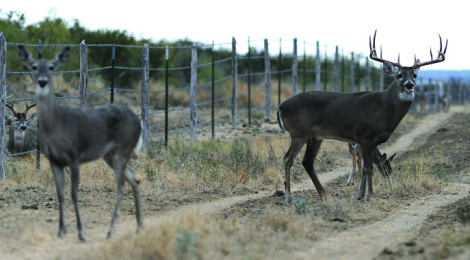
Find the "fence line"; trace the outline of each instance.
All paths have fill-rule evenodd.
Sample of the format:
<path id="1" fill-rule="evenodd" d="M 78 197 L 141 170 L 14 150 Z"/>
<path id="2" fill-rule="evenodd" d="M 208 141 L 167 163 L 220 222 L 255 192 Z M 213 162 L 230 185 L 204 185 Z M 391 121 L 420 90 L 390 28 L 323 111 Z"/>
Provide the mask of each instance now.
<path id="1" fill-rule="evenodd" d="M 179 132 L 189 130 L 191 139 L 197 139 L 197 130 L 198 126 L 211 123 L 212 137 L 214 137 L 214 122 L 223 118 L 231 117 L 233 129 L 237 127 L 237 119 L 240 113 L 248 113 L 249 125 L 251 125 L 251 112 L 264 109 L 264 119 L 269 121 L 272 116 L 272 111 L 281 101 L 282 89 L 290 88 L 293 96 L 299 92 L 299 71 L 301 74 L 303 91 L 314 88 L 320 91 L 322 80 L 324 84 L 323 90 L 331 89 L 335 91 L 345 91 L 345 79 L 349 79 L 351 91 L 360 90 L 362 79 L 366 91 L 377 89 L 371 83 L 379 82 L 379 89 L 383 91 L 384 77 L 381 69 L 378 81 L 375 77 L 374 71 L 370 69 L 369 58 L 365 57 L 365 65 L 361 67 L 362 59 L 355 61 L 355 57 L 364 58 L 351 52 L 349 64 L 349 76 L 345 75 L 345 52 L 340 53 L 338 46 L 334 47 L 334 66 L 332 72 L 328 67 L 327 45 L 325 48 L 324 65 L 322 65 L 319 40 L 315 43 L 308 43 L 304 40 L 304 51 L 300 62 L 298 58 L 298 43 L 297 38 L 293 39 L 292 55 L 283 55 L 281 46 L 283 42 L 291 41 L 279 39 L 280 46 L 276 71 L 270 63 L 276 58 L 270 56 L 268 39 L 253 41 L 264 41 L 264 55 L 251 56 L 250 44 L 253 40 L 248 39 L 248 51 L 246 56 L 242 56 L 237 53 L 237 45 L 245 41 L 238 42 L 232 37 L 232 42 L 222 44 L 163 47 L 146 45 L 138 46 L 107 44 L 86 44 L 84 40 L 80 44 L 54 45 L 39 45 L 43 47 L 56 47 L 71 46 L 80 48 L 80 71 L 65 71 L 57 73 L 80 73 L 79 88 L 79 95 L 71 97 L 61 97 L 57 99 L 67 99 L 74 98 L 79 99 L 79 106 L 85 109 L 88 105 L 88 98 L 95 95 L 110 91 L 110 102 L 114 103 L 114 92 L 141 92 L 141 118 L 143 130 L 144 147 L 149 150 L 150 138 L 160 137 L 164 136 L 164 146 L 168 145 L 168 135 Z M 0 136 L 5 136 L 5 125 L 6 81 L 6 74 L 30 74 L 30 72 L 22 72 L 6 71 L 6 45 L 16 46 L 21 44 L 15 43 L 7 43 L 0 31 Z M 142 68 L 120 67 L 114 65 L 116 47 L 125 48 L 142 48 Z M 140 90 L 115 88 L 114 79 L 114 73 L 115 69 L 126 70 L 142 70 L 142 82 Z M 112 47 L 111 66 L 89 69 L 87 51 L 91 47 Z M 88 94 L 88 73 L 101 70 L 112 70 L 111 87 Z M 185 67 L 169 68 L 169 49 L 191 49 L 191 66 Z M 169 72 L 185 71 L 190 70 L 190 86 L 169 89 Z M 169 113 L 189 110 L 189 125 L 169 131 Z M 190 91 L 189 106 L 169 109 L 169 92 Z M 438 111 L 438 92 L 442 92 L 442 86 L 435 82 L 429 81 L 428 93 L 429 111 Z M 149 68 L 150 58 L 149 49 L 165 49 L 165 68 Z M 150 71 L 165 71 L 165 90 L 149 90 Z M 151 133 L 150 117 L 165 113 L 165 128 L 163 133 Z M 150 112 L 150 95 L 164 93 L 165 107 L 163 111 L 155 110 Z M 220 46 L 231 44 L 232 56 L 215 61 L 214 54 L 214 45 Z M 215 98 L 215 87 L 231 79 L 232 95 L 224 97 Z M 216 65 L 231 61 L 231 75 L 216 79 L 214 71 Z M 307 68 L 306 44 L 316 44 L 315 63 L 315 68 Z M 210 48 L 212 62 L 198 64 L 198 48 Z M 215 104 L 221 104 L 231 99 L 231 113 L 215 116 Z M 0 181 L 5 178 L 4 160 L 5 156 L 5 147 L 4 138 L 0 138 Z M 198 107 L 211 104 L 211 120 L 198 120 Z M 210 100 L 197 102 L 198 88 L 211 86 L 211 95 Z M 210 66 L 211 72 L 211 82 L 198 83 L 198 71 Z M 264 106 L 251 107 L 252 94 L 264 94 Z M 251 80 L 260 76 L 264 76 L 264 87 L 259 89 L 252 89 Z M 251 63 L 264 58 L 264 71 L 251 71 Z M 239 93 L 237 81 L 242 78 L 248 82 L 248 90 Z M 248 95 L 248 109 L 238 109 L 239 98 Z M 238 72 L 239 62 L 248 62 L 248 73 L 242 73 Z M 464 100 L 468 92 L 463 85 L 459 90 L 459 100 Z M 292 66 L 288 69 L 282 69 L 285 59 L 292 59 Z M 272 75 L 277 75 L 278 81 L 278 88 L 272 89 Z M 10 99 L 8 102 L 30 101 L 35 99 L 29 98 Z M 291 78 L 291 85 L 283 85 L 284 79 L 283 74 L 288 74 L 287 79 Z M 272 93 L 277 90 L 278 102 L 272 102 Z M 314 84 L 307 84 L 307 77 L 314 78 Z M 38 150 L 9 155 L 13 156 L 40 151 Z M 328 86 L 329 82 L 328 77 L 333 82 L 332 86 Z M 413 105 L 412 111 L 416 111 L 417 106 Z M 30 44 L 28 46 L 39 46 Z"/>

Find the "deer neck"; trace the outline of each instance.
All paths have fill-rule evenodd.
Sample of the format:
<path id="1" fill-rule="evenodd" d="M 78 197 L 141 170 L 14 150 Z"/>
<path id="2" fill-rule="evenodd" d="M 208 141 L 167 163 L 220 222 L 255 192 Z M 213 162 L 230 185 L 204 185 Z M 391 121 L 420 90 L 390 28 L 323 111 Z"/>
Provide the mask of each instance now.
<path id="1" fill-rule="evenodd" d="M 40 127 L 40 131 L 48 131 L 54 128 L 55 122 L 55 114 L 57 111 L 57 105 L 54 100 L 54 92 L 52 87 L 48 87 L 48 92 L 38 86 L 36 88 L 36 100 L 37 114 L 38 120 Z"/>
<path id="2" fill-rule="evenodd" d="M 395 79 L 388 89 L 383 92 L 384 94 L 382 98 L 382 102 L 384 102 L 386 110 L 389 115 L 389 121 L 390 127 L 394 130 L 409 110 L 412 104 L 412 98 L 403 98 L 403 94 L 400 91 L 400 87 Z"/>

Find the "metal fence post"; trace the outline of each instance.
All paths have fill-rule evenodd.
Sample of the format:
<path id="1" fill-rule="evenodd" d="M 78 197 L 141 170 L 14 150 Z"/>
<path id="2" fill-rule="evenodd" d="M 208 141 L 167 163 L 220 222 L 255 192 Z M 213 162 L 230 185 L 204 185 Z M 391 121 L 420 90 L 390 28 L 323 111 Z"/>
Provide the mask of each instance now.
<path id="1" fill-rule="evenodd" d="M 212 45 L 211 54 L 212 58 L 211 71 L 211 116 L 211 128 L 212 138 L 216 137 L 215 136 L 215 58 L 214 45 L 214 41 L 212 41 Z"/>
<path id="2" fill-rule="evenodd" d="M 292 96 L 294 96 L 297 94 L 298 90 L 298 69 L 297 50 L 297 38 L 294 38 L 293 47 L 293 52 L 292 71 Z"/>
<path id="3" fill-rule="evenodd" d="M 282 77 L 281 73 L 282 61 L 282 40 L 280 37 L 279 44 L 279 48 L 278 65 L 278 105 L 280 105 L 281 99 L 281 85 Z"/>
<path id="4" fill-rule="evenodd" d="M 5 138 L 4 140 L 5 132 L 5 116 L 6 94 L 6 63 L 7 55 L 6 57 L 7 46 L 6 41 L 4 37 L 3 32 L 0 32 L 0 181 L 5 181 L 4 157 L 5 159 Z"/>
<path id="5" fill-rule="evenodd" d="M 265 62 L 265 121 L 269 121 L 271 117 L 271 64 L 270 59 L 269 48 L 268 39 L 264 39 L 264 46 L 265 58 L 264 56 Z"/>
<path id="6" fill-rule="evenodd" d="M 369 59 L 370 58 L 366 57 L 366 69 L 365 67 L 366 71 L 366 91 L 369 91 L 370 89 L 370 74 Z"/>
<path id="7" fill-rule="evenodd" d="M 336 93 L 338 90 L 338 86 L 339 68 L 339 60 L 338 45 L 336 45 L 335 51 L 334 66 L 333 83 L 333 89 Z"/>
<path id="8" fill-rule="evenodd" d="M 237 56 L 236 45 L 236 41 L 235 37 L 232 37 L 232 99 L 231 103 L 232 113 L 232 127 L 236 129 L 237 123 L 237 108 L 238 88 L 238 67 Z"/>
<path id="9" fill-rule="evenodd" d="M 146 151 L 148 150 L 150 141 L 150 133 L 149 110 L 149 48 L 148 44 L 144 44 L 142 51 L 142 73 L 141 96 L 141 119 L 143 130 L 142 128 L 143 147 Z"/>
<path id="10" fill-rule="evenodd" d="M 321 69 L 320 52 L 319 41 L 317 41 L 316 44 L 316 70 L 315 68 L 316 76 L 316 90 L 319 91 L 320 91 L 321 87 Z"/>
<path id="11" fill-rule="evenodd" d="M 324 91 L 327 91 L 327 85 L 328 71 L 327 54 L 327 45 L 325 45 L 325 52 L 324 69 Z"/>
<path id="12" fill-rule="evenodd" d="M 250 37 L 248 37 L 248 82 L 247 80 L 248 86 L 248 125 L 251 126 L 251 50 L 250 41 Z"/>
<path id="13" fill-rule="evenodd" d="M 110 102 L 113 103 L 114 103 L 114 84 L 115 66 L 115 44 L 112 44 L 112 61 L 111 78 L 111 91 Z"/>
<path id="14" fill-rule="evenodd" d="M 80 108 L 86 108 L 87 106 L 87 98 L 88 76 L 88 63 L 87 50 L 87 46 L 85 42 L 85 40 L 83 40 L 80 44 L 80 75 L 79 88 L 80 104 Z"/>
<path id="15" fill-rule="evenodd" d="M 306 90 L 306 42 L 304 39 L 304 45 L 303 62 L 303 92 L 307 91 Z"/>
<path id="16" fill-rule="evenodd" d="M 356 92 L 355 85 L 355 77 L 354 65 L 355 67 L 354 60 L 354 52 L 351 52 L 350 70 L 350 82 L 351 86 L 350 91 L 351 93 Z"/>
<path id="17" fill-rule="evenodd" d="M 168 145 L 168 133 L 169 129 L 168 128 L 169 124 L 168 120 L 169 106 L 169 48 L 170 47 L 166 46 L 165 51 L 165 58 L 166 56 L 165 63 L 165 135 L 164 146 L 167 147 Z"/>

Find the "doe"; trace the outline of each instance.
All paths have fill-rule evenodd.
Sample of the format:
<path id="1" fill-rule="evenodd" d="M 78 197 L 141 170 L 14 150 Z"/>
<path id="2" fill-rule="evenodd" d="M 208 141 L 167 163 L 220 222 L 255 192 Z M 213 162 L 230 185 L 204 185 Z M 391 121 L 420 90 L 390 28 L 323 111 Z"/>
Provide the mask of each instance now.
<path id="1" fill-rule="evenodd" d="M 60 217 L 58 237 L 63 238 L 66 232 L 64 202 L 64 167 L 69 167 L 71 174 L 71 194 L 75 210 L 79 240 L 85 243 L 86 239 L 84 229 L 80 216 L 78 202 L 78 192 L 80 177 L 79 165 L 88 162 L 103 158 L 114 171 L 117 184 L 117 198 L 110 226 L 107 235 L 109 239 L 115 234 L 116 223 L 123 194 L 124 180 L 131 185 L 134 195 L 138 230 L 143 227 L 143 220 L 139 184 L 140 180 L 127 165 L 132 151 L 138 152 L 142 146 L 141 125 L 139 118 L 131 109 L 124 105 L 111 104 L 84 109 L 58 105 L 54 100 L 53 72 L 68 60 L 70 53 L 70 48 L 66 47 L 56 54 L 55 58 L 51 60 L 41 59 L 37 60 L 33 58 L 31 53 L 23 46 L 19 46 L 19 55 L 24 64 L 28 66 L 32 71 L 35 86 L 35 90 L 39 129 L 39 142 L 41 150 L 49 160 L 55 178 L 59 204 Z"/>

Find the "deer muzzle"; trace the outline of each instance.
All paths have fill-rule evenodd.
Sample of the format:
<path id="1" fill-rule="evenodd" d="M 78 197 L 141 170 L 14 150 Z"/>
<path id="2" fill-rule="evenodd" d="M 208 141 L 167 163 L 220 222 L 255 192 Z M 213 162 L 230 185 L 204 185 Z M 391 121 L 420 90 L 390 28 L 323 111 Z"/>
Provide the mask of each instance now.
<path id="1" fill-rule="evenodd" d="M 41 88 L 43 88 L 48 84 L 48 80 L 44 80 L 40 79 L 39 81 L 38 79 L 38 83 Z"/>

